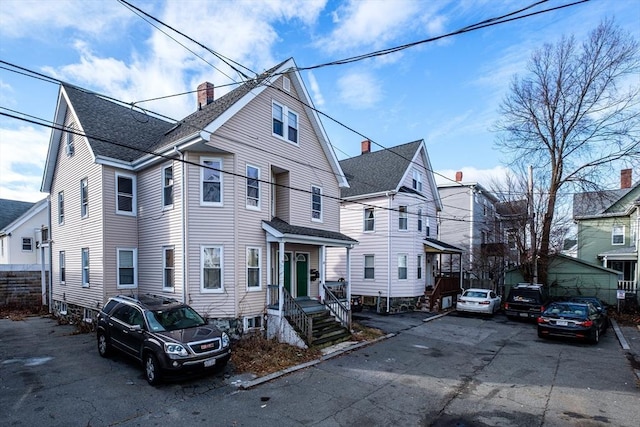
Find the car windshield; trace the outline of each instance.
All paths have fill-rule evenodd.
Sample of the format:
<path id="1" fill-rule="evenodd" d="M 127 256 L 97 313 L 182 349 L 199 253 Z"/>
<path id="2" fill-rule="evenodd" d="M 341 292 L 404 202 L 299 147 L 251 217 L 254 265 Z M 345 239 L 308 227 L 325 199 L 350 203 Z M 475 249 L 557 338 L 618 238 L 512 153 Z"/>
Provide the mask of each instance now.
<path id="1" fill-rule="evenodd" d="M 481 298 L 485 298 L 487 297 L 487 293 L 486 292 L 478 291 L 465 291 L 464 295 L 462 296 L 466 297 Z"/>
<path id="2" fill-rule="evenodd" d="M 574 304 L 564 303 L 562 304 L 552 304 L 545 312 L 545 314 L 562 316 L 581 317 L 586 317 L 587 313 L 587 306 L 580 304 Z"/>
<path id="3" fill-rule="evenodd" d="M 204 325 L 206 322 L 196 311 L 189 307 L 178 307 L 171 309 L 150 311 L 146 312 L 146 317 L 150 327 L 154 331 L 171 331 L 181 329 L 185 329 Z"/>

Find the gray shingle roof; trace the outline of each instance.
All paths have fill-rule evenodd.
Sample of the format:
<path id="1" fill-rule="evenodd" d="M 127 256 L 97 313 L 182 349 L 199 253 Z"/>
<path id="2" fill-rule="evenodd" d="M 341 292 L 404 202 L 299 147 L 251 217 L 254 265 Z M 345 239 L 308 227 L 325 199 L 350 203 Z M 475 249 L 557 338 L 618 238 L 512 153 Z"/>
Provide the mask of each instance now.
<path id="1" fill-rule="evenodd" d="M 633 187 L 624 189 L 608 190 L 580 193 L 574 194 L 573 201 L 573 218 L 588 216 L 591 216 L 603 214 L 613 205 L 630 192 L 640 186 L 640 182 Z"/>
<path id="2" fill-rule="evenodd" d="M 284 234 L 306 236 L 349 242 L 357 243 L 357 240 L 351 238 L 341 233 L 313 228 L 292 225 L 279 218 L 275 217 L 270 221 L 263 220 L 264 223 L 272 227 L 279 232 Z"/>
<path id="3" fill-rule="evenodd" d="M 17 219 L 30 209 L 36 203 L 27 202 L 5 199 L 0 199 L 0 230 L 4 230 L 6 226 L 7 226 Z"/>
<path id="4" fill-rule="evenodd" d="M 63 84 L 66 93 L 81 124 L 87 135 L 88 140 L 95 155 L 131 162 L 157 147 L 164 133 L 172 127 L 172 123 L 157 118 L 132 109 L 127 106 L 110 101 L 97 95 L 67 84 Z"/>
<path id="5" fill-rule="evenodd" d="M 340 193 L 343 198 L 388 191 L 396 190 L 403 176 L 410 164 L 416 152 L 422 144 L 422 139 L 391 148 L 367 153 L 340 161 L 341 166 L 349 183 L 350 188 L 343 188 Z"/>

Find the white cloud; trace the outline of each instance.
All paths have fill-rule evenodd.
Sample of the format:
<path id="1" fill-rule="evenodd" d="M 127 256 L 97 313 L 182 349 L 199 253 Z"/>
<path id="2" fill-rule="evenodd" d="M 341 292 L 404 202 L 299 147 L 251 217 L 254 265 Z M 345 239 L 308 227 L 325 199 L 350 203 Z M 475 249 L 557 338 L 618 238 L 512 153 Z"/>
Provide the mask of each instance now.
<path id="1" fill-rule="evenodd" d="M 352 108 L 357 109 L 366 109 L 375 105 L 382 97 L 382 90 L 380 85 L 375 79 L 373 75 L 367 72 L 351 72 L 341 76 L 337 82 L 340 101 Z"/>
<path id="2" fill-rule="evenodd" d="M 42 172 L 47 152 L 50 132 L 49 128 L 35 128 L 28 125 L 15 129 L 0 128 L 0 198 L 34 202 L 40 200 L 46 196 L 38 191 L 42 180 Z"/>
<path id="3" fill-rule="evenodd" d="M 307 77 L 309 81 L 311 92 L 311 96 L 313 100 L 316 107 L 320 108 L 324 106 L 325 101 L 316 78 L 312 71 L 307 72 Z"/>

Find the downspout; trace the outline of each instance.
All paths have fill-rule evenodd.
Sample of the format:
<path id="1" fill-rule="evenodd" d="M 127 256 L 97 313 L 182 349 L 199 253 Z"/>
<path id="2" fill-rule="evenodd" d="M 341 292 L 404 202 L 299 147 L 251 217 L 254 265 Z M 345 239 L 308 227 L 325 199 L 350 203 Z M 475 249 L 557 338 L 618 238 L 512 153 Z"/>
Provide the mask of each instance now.
<path id="1" fill-rule="evenodd" d="M 472 267 L 474 259 L 473 254 L 474 229 L 475 218 L 474 205 L 474 199 L 475 191 L 473 186 L 470 186 L 470 219 L 471 217 L 469 228 L 469 261 L 468 259 L 469 265 L 468 264 L 469 272 L 469 280 L 470 278 L 469 286 L 471 286 L 471 275 Z M 462 278 L 462 269 L 461 271 L 461 280 Z"/>
<path id="2" fill-rule="evenodd" d="M 386 194 L 388 198 L 388 264 L 387 297 L 387 302 L 386 313 L 390 313 L 391 284 L 391 267 L 392 245 L 392 240 L 391 236 L 392 230 L 392 196 L 391 192 L 387 192 Z"/>
<path id="3" fill-rule="evenodd" d="M 185 183 L 186 179 L 185 170 L 184 154 L 174 145 L 174 153 L 179 155 L 181 166 L 181 209 L 182 239 L 182 294 L 183 303 L 188 304 L 187 279 L 187 248 L 186 225 L 185 217 L 186 219 L 187 199 L 185 189 L 186 185 Z"/>

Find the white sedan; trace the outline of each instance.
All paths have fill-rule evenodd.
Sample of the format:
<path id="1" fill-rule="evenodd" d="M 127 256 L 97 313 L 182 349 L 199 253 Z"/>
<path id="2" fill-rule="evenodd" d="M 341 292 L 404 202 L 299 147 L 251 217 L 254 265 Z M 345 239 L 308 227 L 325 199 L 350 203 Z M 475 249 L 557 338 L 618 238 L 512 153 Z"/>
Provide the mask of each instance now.
<path id="1" fill-rule="evenodd" d="M 495 294 L 492 290 L 484 289 L 471 288 L 464 291 L 462 295 L 458 299 L 456 307 L 457 311 L 464 312 L 479 313 L 492 315 L 501 309 L 501 297 Z"/>

